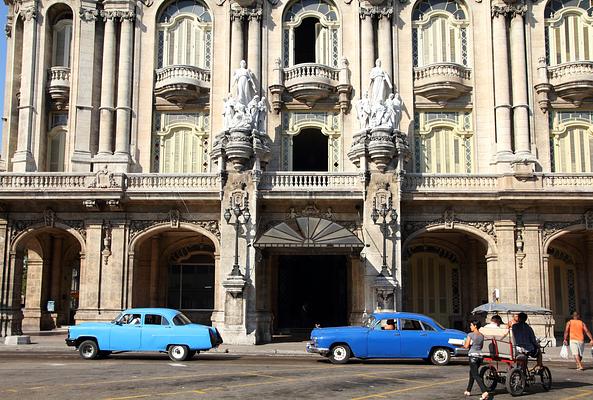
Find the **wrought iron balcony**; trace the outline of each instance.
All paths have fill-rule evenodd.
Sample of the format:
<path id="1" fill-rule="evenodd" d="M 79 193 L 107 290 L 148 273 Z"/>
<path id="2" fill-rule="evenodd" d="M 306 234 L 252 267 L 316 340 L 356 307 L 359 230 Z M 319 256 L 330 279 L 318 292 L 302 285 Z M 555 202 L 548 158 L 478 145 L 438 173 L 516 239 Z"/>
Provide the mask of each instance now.
<path id="1" fill-rule="evenodd" d="M 547 67 L 549 83 L 553 88 L 556 95 L 571 102 L 578 107 L 584 99 L 593 95 L 593 62 L 589 61 L 578 61 Z"/>
<path id="2" fill-rule="evenodd" d="M 203 97 L 209 93 L 211 86 L 211 71 L 199 67 L 187 65 L 173 65 L 156 70 L 155 92 L 156 96 L 175 104 L 182 106 L 188 103 L 196 103 Z"/>
<path id="3" fill-rule="evenodd" d="M 47 90 L 54 107 L 58 110 L 68 109 L 70 90 L 70 81 L 71 71 L 69 67 L 56 66 L 48 69 L 48 79 Z"/>
<path id="4" fill-rule="evenodd" d="M 348 110 L 350 103 L 350 95 L 352 88 L 350 81 L 350 73 L 347 60 L 342 58 L 342 68 L 334 68 L 326 65 L 315 63 L 305 63 L 286 68 L 280 67 L 280 60 L 276 61 L 275 75 L 270 90 L 272 94 L 272 103 L 275 111 L 279 112 L 283 103 L 293 100 L 312 106 L 321 99 L 329 99 L 338 102 L 342 111 Z"/>
<path id="5" fill-rule="evenodd" d="M 453 63 L 437 63 L 426 66 L 414 68 L 414 90 L 415 94 L 420 95 L 431 101 L 444 105 L 449 101 L 458 98 L 472 91 L 471 74 L 471 70 L 461 65 Z"/>

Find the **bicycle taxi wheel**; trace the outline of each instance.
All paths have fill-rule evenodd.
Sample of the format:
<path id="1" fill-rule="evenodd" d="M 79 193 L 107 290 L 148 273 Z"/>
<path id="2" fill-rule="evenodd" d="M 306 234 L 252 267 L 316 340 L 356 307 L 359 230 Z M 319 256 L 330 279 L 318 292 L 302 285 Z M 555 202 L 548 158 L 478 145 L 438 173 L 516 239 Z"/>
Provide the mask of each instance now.
<path id="1" fill-rule="evenodd" d="M 486 365 L 481 368 L 479 372 L 479 376 L 481 377 L 489 392 L 493 392 L 495 390 L 498 383 L 498 372 L 496 368 L 492 365 Z"/>
<path id="2" fill-rule="evenodd" d="M 524 373 L 521 368 L 515 367 L 508 370 L 506 378 L 506 383 L 505 381 L 507 391 L 513 396 L 520 396 L 524 391 L 526 384 L 526 378 Z"/>
<path id="3" fill-rule="evenodd" d="M 551 372 L 549 368 L 545 366 L 543 366 L 538 372 L 538 374 L 540 378 L 542 387 L 545 391 L 549 391 L 551 389 L 552 383 L 552 377 Z"/>

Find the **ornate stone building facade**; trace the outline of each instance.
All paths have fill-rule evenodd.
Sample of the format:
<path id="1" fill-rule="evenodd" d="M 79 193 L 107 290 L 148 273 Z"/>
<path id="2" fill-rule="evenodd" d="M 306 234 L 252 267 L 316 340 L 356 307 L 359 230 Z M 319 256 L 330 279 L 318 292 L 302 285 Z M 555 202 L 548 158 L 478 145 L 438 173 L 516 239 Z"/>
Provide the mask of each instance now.
<path id="1" fill-rule="evenodd" d="M 0 173 L 0 335 L 94 320 L 109 320 L 125 307 L 164 306 L 183 309 L 193 320 L 218 326 L 228 343 L 268 342 L 273 334 L 305 331 L 314 324 L 359 324 L 366 312 L 391 309 L 423 312 L 450 326 L 461 327 L 473 307 L 495 299 L 551 307 L 558 331 L 569 312 L 578 308 L 591 323 L 593 303 L 593 9 L 590 1 L 580 0 L 367 0 L 5 0 L 10 8 L 5 30 L 8 40 L 2 160 L 5 172 Z"/>

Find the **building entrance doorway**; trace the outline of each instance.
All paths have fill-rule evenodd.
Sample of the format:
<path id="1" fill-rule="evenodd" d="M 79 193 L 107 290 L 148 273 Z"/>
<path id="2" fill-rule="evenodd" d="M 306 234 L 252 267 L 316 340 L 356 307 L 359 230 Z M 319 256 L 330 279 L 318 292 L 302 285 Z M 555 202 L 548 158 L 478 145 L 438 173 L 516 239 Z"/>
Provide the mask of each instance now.
<path id="1" fill-rule="evenodd" d="M 347 283 L 347 261 L 345 256 L 337 255 L 285 255 L 279 257 L 277 277 L 277 294 L 276 331 L 281 334 L 308 335 L 316 323 L 323 327 L 332 326 L 347 325 L 348 290 Z"/>

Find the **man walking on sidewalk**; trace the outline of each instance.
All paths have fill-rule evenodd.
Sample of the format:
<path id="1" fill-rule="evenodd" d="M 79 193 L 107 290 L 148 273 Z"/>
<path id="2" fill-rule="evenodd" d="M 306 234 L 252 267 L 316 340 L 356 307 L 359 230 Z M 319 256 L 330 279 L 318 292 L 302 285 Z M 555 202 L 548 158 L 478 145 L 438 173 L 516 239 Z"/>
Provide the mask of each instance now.
<path id="1" fill-rule="evenodd" d="M 570 339 L 570 349 L 576 361 L 578 371 L 583 371 L 584 367 L 582 361 L 585 346 L 584 339 L 585 334 L 587 335 L 592 345 L 593 345 L 593 338 L 585 323 L 580 318 L 580 314 L 575 311 L 572 315 L 572 319 L 567 322 L 564 334 L 564 345 L 567 345 L 567 339 Z"/>

